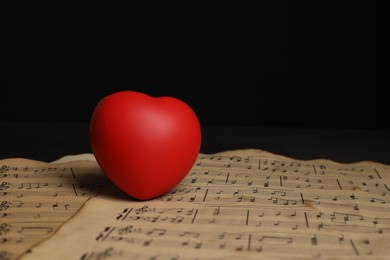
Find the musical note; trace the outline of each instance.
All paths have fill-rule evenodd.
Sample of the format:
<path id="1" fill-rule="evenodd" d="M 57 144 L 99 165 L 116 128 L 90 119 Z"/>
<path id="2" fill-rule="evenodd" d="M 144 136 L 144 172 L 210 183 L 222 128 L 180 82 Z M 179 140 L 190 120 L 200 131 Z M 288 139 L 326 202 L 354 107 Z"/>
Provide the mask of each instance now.
<path id="1" fill-rule="evenodd" d="M 51 227 L 33 226 L 29 226 L 27 227 L 23 227 L 17 231 L 20 233 L 29 235 L 36 234 L 47 233 L 51 233 L 53 232 L 53 228 Z"/>
<path id="2" fill-rule="evenodd" d="M 160 236 L 164 235 L 167 231 L 166 229 L 157 228 L 153 228 L 152 230 L 147 232 L 146 235 L 151 236 Z"/>
<path id="3" fill-rule="evenodd" d="M 314 234 L 311 238 L 311 242 L 313 246 L 314 246 L 318 245 L 317 238 L 316 234 L 315 236 Z"/>
<path id="4" fill-rule="evenodd" d="M 376 198 L 372 197 L 370 200 L 370 202 L 375 203 L 379 203 L 384 204 L 387 202 L 385 200 L 380 198 Z"/>
<path id="5" fill-rule="evenodd" d="M 31 183 L 21 183 L 19 187 L 17 188 L 20 189 L 25 189 L 29 190 L 33 187 L 31 187 Z"/>
<path id="6" fill-rule="evenodd" d="M 123 250 L 118 250 L 113 247 L 109 247 L 104 249 L 95 251 L 93 252 L 83 253 L 80 257 L 79 259 L 82 260 L 105 259 L 114 258 L 119 258 L 123 256 L 124 254 Z M 129 259 L 135 259 L 139 258 L 139 255 L 137 254 L 128 254 Z"/>
<path id="7" fill-rule="evenodd" d="M 264 235 L 259 238 L 258 241 L 265 244 L 278 244 L 283 245 L 293 243 L 293 237 L 275 236 L 268 235 Z"/>
<path id="8" fill-rule="evenodd" d="M 200 234 L 199 232 L 195 232 L 185 231 L 182 233 L 178 235 L 182 237 L 186 237 L 188 236 L 193 238 L 197 238 L 201 235 Z"/>
<path id="9" fill-rule="evenodd" d="M 153 241 L 153 239 L 147 239 L 149 240 L 145 240 L 143 243 L 144 248 L 145 247 L 150 246 L 150 245 Z"/>

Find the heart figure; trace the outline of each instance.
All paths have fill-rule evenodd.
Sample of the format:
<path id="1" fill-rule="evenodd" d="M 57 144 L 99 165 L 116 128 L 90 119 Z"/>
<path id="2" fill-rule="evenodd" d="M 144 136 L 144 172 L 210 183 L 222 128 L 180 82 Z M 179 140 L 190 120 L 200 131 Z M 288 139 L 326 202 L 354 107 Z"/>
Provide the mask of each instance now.
<path id="1" fill-rule="evenodd" d="M 93 111 L 89 127 L 91 149 L 101 169 L 114 185 L 132 197 L 141 200 L 147 200 L 155 198 L 168 192 L 181 182 L 191 169 L 196 161 L 201 145 L 201 128 L 197 117 L 193 110 L 185 103 L 177 98 L 165 96 L 161 97 L 152 97 L 144 93 L 132 91 L 119 91 L 103 98 L 97 105 Z"/>

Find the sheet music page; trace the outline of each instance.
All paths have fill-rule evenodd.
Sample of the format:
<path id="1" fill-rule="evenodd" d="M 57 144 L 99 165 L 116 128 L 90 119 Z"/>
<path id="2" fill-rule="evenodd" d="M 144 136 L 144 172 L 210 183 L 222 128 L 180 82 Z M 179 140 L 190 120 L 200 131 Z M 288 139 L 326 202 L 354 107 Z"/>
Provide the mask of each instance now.
<path id="1" fill-rule="evenodd" d="M 149 201 L 134 201 L 109 183 L 98 195 L 88 200 L 77 214 L 58 229 L 56 233 L 19 258 L 24 260 L 33 259 L 201 259 L 297 259 L 390 259 L 390 166 L 372 162 L 361 162 L 350 164 L 342 164 L 326 160 L 301 161 L 257 150 L 249 149 L 210 154 L 200 154 L 194 166 L 185 179 L 169 193 Z M 11 248 L 9 243 L 5 248 Z"/>
<path id="2" fill-rule="evenodd" d="M 55 164 L 20 158 L 0 160 L 0 260 L 7 260 L 16 259 L 29 250 L 35 245 L 51 236 L 62 224 L 72 217 L 87 200 L 96 195 L 107 181 L 97 164 L 89 154 L 76 157 L 70 156 L 59 159 Z M 65 163 L 70 157 L 73 161 L 71 165 Z M 77 157 L 83 161 L 74 161 Z"/>

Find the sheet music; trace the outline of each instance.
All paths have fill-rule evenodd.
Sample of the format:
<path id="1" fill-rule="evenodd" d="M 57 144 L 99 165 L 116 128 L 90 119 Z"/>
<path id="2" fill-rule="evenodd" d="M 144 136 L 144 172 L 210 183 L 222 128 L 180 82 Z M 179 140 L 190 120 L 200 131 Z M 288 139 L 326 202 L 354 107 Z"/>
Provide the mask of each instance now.
<path id="1" fill-rule="evenodd" d="M 96 195 L 107 181 L 105 177 L 97 166 L 96 162 L 86 161 L 72 163 L 72 167 L 61 163 L 47 163 L 24 159 L 0 160 L 0 259 L 16 259 L 29 250 L 36 244 L 51 236 L 61 225 L 76 213 L 86 200 Z"/>
<path id="2" fill-rule="evenodd" d="M 326 160 L 301 161 L 257 150 L 248 149 L 212 154 L 200 154 L 194 166 L 185 179 L 170 192 L 154 200 L 144 201 L 131 200 L 110 183 L 96 196 L 89 200 L 76 215 L 64 224 L 56 233 L 24 255 L 21 259 L 105 259 L 257 259 L 261 257 L 268 259 L 389 259 L 390 251 L 390 167 L 379 163 L 365 162 L 342 164 Z"/>

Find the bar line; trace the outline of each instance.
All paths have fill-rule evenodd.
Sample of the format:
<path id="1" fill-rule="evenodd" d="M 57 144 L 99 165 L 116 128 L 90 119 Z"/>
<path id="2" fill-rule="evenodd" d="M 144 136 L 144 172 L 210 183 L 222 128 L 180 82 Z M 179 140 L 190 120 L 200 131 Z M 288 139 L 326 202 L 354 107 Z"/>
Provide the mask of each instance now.
<path id="1" fill-rule="evenodd" d="M 304 214 L 306 223 L 306 227 L 309 228 L 309 224 L 307 214 L 305 211 Z"/>
<path id="2" fill-rule="evenodd" d="M 339 181 L 339 179 L 336 179 L 337 182 L 340 189 L 341 191 L 343 189 Z"/>
<path id="3" fill-rule="evenodd" d="M 381 175 L 379 173 L 375 167 L 374 170 L 380 179 L 382 179 Z"/>
<path id="4" fill-rule="evenodd" d="M 350 239 L 350 242 L 357 256 L 358 254 L 359 256 L 359 253 L 352 239 Z"/>
<path id="5" fill-rule="evenodd" d="M 198 209 L 196 209 L 194 216 L 191 222 L 191 224 L 193 224 L 197 215 L 198 211 Z"/>
<path id="6" fill-rule="evenodd" d="M 205 194 L 203 198 L 203 202 L 205 202 L 208 192 L 209 188 L 208 190 L 207 188 Z"/>
<path id="7" fill-rule="evenodd" d="M 78 196 L 76 189 L 74 184 L 72 184 L 72 186 L 76 196 Z"/>

